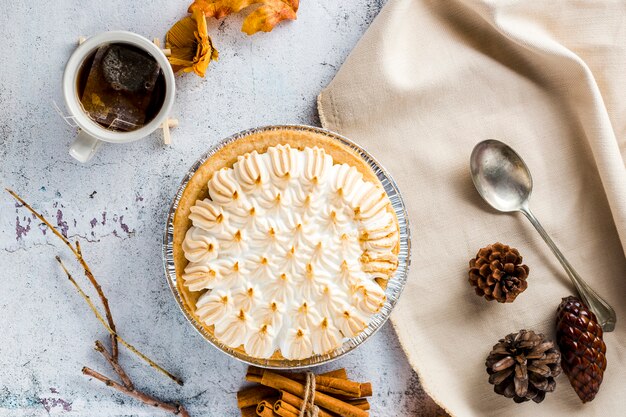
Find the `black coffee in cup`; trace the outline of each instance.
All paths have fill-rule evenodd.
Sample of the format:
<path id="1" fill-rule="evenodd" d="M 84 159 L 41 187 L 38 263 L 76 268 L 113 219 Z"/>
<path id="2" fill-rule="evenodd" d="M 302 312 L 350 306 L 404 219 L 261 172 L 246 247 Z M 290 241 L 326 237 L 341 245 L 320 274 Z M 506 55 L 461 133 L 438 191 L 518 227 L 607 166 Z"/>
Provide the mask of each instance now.
<path id="1" fill-rule="evenodd" d="M 81 106 L 90 119 L 108 129 L 116 131 L 132 131 L 140 128 L 154 119 L 163 105 L 165 96 L 165 80 L 162 70 L 152 55 L 145 51 L 132 45 L 121 43 L 114 43 L 101 46 L 85 59 L 79 70 L 77 81 L 77 91 Z"/>

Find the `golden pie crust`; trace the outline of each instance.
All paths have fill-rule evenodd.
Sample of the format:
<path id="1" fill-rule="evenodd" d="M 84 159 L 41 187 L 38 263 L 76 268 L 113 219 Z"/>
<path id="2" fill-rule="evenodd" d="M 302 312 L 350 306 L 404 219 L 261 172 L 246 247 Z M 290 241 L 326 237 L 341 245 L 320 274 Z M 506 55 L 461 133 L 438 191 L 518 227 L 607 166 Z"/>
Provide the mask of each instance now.
<path id="1" fill-rule="evenodd" d="M 341 144 L 335 139 L 320 133 L 308 130 L 300 130 L 296 128 L 278 128 L 273 130 L 255 132 L 240 138 L 226 145 L 211 156 L 198 168 L 185 187 L 174 215 L 173 234 L 173 256 L 177 280 L 176 284 L 184 308 L 197 324 L 210 334 L 214 335 L 214 326 L 205 325 L 195 314 L 197 300 L 205 291 L 191 291 L 184 286 L 183 273 L 188 262 L 184 255 L 182 246 L 186 233 L 193 224 L 189 218 L 191 208 L 195 205 L 197 200 L 209 199 L 208 182 L 214 172 L 227 167 L 232 168 L 238 157 L 256 150 L 259 153 L 265 153 L 269 147 L 287 144 L 302 151 L 306 147 L 317 147 L 322 148 L 332 157 L 335 164 L 345 163 L 354 167 L 363 175 L 363 180 L 371 181 L 382 189 L 382 185 L 369 165 L 353 149 Z M 386 280 L 376 278 L 376 282 L 385 290 L 387 284 Z M 278 349 L 270 359 L 284 359 Z M 244 355 L 249 356 L 241 346 L 235 350 Z M 399 242 L 393 252 L 397 255 L 399 251 Z M 395 216 L 390 204 L 387 210 Z"/>

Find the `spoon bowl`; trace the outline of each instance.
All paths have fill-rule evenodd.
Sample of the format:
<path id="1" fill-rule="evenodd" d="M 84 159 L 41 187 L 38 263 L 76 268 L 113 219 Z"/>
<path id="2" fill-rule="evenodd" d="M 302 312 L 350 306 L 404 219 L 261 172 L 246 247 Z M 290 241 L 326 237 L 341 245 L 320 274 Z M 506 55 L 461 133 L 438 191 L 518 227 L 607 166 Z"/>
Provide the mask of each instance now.
<path id="1" fill-rule="evenodd" d="M 491 139 L 479 143 L 473 150 L 470 160 L 471 176 L 477 190 L 486 202 L 497 210 L 504 212 L 520 211 L 527 203 L 532 191 L 533 184 L 530 171 L 520 156 L 510 147 L 499 141 Z"/>

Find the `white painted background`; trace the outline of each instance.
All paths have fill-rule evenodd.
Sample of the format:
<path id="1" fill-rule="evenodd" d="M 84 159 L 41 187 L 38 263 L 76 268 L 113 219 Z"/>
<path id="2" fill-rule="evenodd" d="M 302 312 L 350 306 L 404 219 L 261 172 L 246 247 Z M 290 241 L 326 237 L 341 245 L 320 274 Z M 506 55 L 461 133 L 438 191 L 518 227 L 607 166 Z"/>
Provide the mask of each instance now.
<path id="1" fill-rule="evenodd" d="M 82 244 L 84 253 L 109 298 L 120 334 L 187 382 L 182 388 L 162 377 L 122 348 L 121 360 L 138 387 L 161 398 L 183 401 L 193 416 L 236 416 L 235 394 L 243 383 L 245 366 L 221 354 L 201 338 L 184 319 L 173 299 L 162 272 L 161 241 L 167 209 L 185 171 L 211 144 L 235 132 L 259 125 L 287 123 L 319 124 L 315 106 L 316 95 L 329 82 L 383 4 L 384 0 L 302 1 L 298 21 L 282 24 L 271 33 L 249 37 L 240 32 L 241 16 L 209 22 L 209 31 L 220 53 L 220 60 L 211 64 L 205 80 L 190 74 L 177 78 L 177 95 L 173 115 L 180 119 L 180 127 L 173 131 L 174 146 L 163 147 L 160 132 L 143 141 L 125 145 L 103 146 L 92 162 L 84 166 L 71 159 L 66 151 L 76 133 L 53 111 L 53 100 L 62 105 L 60 86 L 62 70 L 79 37 L 116 29 L 131 30 L 148 37 L 163 36 L 169 27 L 186 13 L 186 1 L 85 1 L 73 0 L 16 2 L 0 0 L 0 23 L 3 51 L 0 61 L 0 167 L 2 186 L 14 189 Z M 18 209 L 7 193 L 0 195 L 0 416 L 166 416 L 81 375 L 83 364 L 113 376 L 107 364 L 92 348 L 94 341 L 107 335 L 61 272 L 53 259 L 59 253 L 85 282 L 69 252 L 23 209 Z M 430 416 L 437 411 L 420 389 L 417 376 L 410 368 L 389 323 L 359 350 L 334 363 L 332 367 L 346 367 L 353 378 L 374 382 L 373 416 Z"/>

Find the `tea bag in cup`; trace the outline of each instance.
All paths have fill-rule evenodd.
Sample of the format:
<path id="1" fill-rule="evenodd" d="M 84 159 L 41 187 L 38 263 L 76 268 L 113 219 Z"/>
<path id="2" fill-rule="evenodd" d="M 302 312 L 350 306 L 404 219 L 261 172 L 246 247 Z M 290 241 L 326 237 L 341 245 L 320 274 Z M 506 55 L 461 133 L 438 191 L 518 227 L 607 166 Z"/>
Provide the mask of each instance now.
<path id="1" fill-rule="evenodd" d="M 84 89 L 79 86 L 80 102 L 85 112 L 94 121 L 106 128 L 119 131 L 130 131 L 140 128 L 149 121 L 151 110 L 158 98 L 155 92 L 161 70 L 157 62 L 152 56 L 138 48 L 124 44 L 102 45 L 96 52 L 91 63 L 86 62 L 83 69 Z"/>

